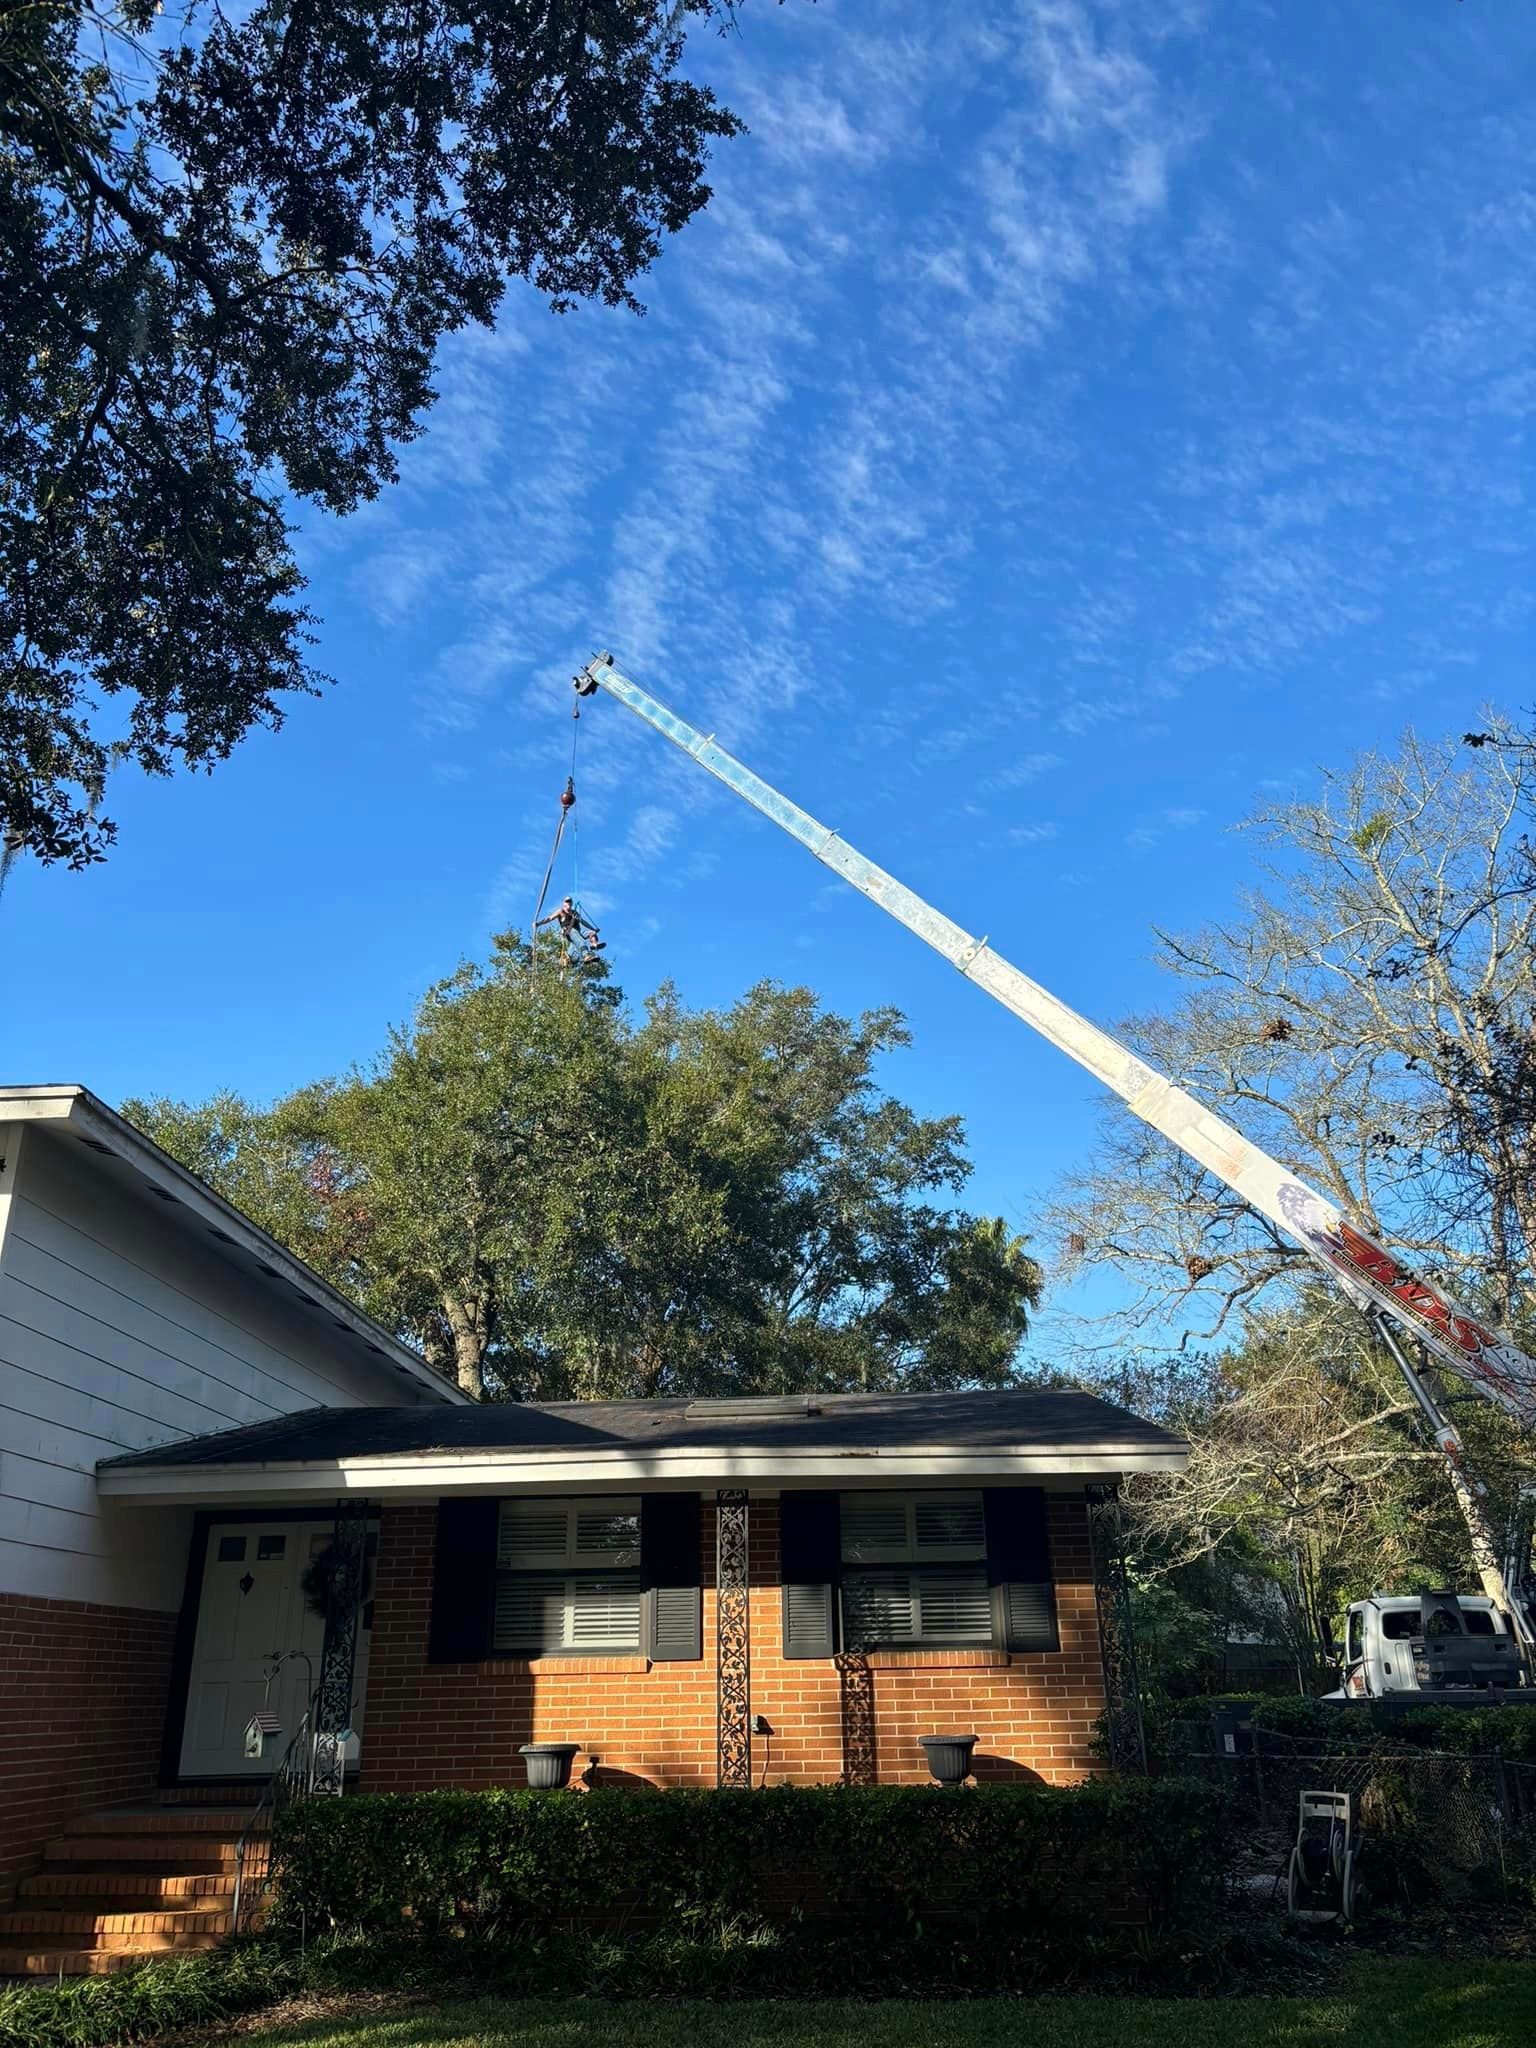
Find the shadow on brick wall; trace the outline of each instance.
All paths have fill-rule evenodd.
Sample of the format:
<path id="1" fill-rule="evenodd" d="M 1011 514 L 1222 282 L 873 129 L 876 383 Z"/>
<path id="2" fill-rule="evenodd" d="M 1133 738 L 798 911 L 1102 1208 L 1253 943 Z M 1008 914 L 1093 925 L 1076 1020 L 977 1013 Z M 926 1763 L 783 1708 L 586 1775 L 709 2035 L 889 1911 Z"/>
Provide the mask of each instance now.
<path id="1" fill-rule="evenodd" d="M 1019 1782 L 1044 1787 L 1047 1782 L 1039 1773 L 1011 1759 L 977 1752 L 972 1758 L 972 1774 L 978 1783 Z"/>
<path id="2" fill-rule="evenodd" d="M 866 1786 L 878 1783 L 874 1677 L 866 1655 L 854 1650 L 835 1659 L 839 1683 L 839 1704 L 844 1784 Z"/>

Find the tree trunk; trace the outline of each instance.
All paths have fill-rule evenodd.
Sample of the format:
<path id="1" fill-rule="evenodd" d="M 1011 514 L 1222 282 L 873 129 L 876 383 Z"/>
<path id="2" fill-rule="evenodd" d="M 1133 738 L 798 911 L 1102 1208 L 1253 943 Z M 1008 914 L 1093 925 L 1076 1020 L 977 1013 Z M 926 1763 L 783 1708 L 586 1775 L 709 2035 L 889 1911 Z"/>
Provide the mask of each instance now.
<path id="1" fill-rule="evenodd" d="M 454 1376 L 461 1390 L 476 1400 L 484 1400 L 486 1392 L 483 1369 L 483 1362 L 487 1341 L 487 1318 L 484 1304 L 479 1300 L 468 1301 L 452 1296 L 445 1296 L 443 1307 L 452 1337 Z"/>
<path id="2" fill-rule="evenodd" d="M 483 1374 L 483 1342 L 472 1330 L 454 1330 L 454 1352 L 455 1376 L 460 1389 L 478 1401 L 485 1399 L 485 1384 Z"/>

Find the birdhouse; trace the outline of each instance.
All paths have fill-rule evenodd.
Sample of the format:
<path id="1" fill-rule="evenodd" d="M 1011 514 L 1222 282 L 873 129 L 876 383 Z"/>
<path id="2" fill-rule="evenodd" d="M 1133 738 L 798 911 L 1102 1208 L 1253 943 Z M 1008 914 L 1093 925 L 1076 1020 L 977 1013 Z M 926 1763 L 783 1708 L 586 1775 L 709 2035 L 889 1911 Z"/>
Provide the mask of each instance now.
<path id="1" fill-rule="evenodd" d="M 246 1726 L 244 1738 L 244 1754 L 247 1759 L 258 1760 L 273 1753 L 282 1730 L 282 1724 L 276 1715 L 264 1710 L 254 1715 Z"/>

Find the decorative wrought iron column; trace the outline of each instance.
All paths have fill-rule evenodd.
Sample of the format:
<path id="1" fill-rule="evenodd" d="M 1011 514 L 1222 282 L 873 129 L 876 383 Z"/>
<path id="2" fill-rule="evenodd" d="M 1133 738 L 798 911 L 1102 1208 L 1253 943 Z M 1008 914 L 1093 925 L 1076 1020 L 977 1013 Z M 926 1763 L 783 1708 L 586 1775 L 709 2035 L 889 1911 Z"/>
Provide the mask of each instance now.
<path id="1" fill-rule="evenodd" d="M 1104 1680 L 1108 1758 L 1114 1769 L 1145 1774 L 1147 1761 L 1124 1550 L 1122 1510 L 1117 1486 L 1089 1487 L 1088 1514 L 1094 1587 Z"/>
<path id="2" fill-rule="evenodd" d="M 878 1779 L 873 1671 L 864 1644 L 852 1641 L 834 1661 L 839 1680 L 840 1715 L 843 1755 L 843 1783 L 850 1785 L 875 1785 Z"/>
<path id="3" fill-rule="evenodd" d="M 721 1490 L 716 1495 L 717 1737 L 717 1785 L 722 1788 L 751 1788 L 749 1510 L 745 1490 Z"/>
<path id="4" fill-rule="evenodd" d="M 327 1585 L 324 1639 L 315 1702 L 315 1790 L 341 1792 L 344 1769 L 344 1734 L 350 1729 L 353 1715 L 356 1647 L 366 1570 L 368 1502 L 346 1499 L 337 1502 L 334 1531 L 327 1553 Z"/>

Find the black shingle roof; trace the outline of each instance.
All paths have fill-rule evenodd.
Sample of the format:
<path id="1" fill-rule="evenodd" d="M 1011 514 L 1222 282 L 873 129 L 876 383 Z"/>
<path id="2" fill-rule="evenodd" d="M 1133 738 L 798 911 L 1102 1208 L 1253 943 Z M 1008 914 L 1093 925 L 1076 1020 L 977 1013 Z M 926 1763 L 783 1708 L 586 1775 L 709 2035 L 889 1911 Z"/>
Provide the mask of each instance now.
<path id="1" fill-rule="evenodd" d="M 815 1396 L 813 1413 L 710 1413 L 682 1400 L 549 1404 L 491 1403 L 469 1407 L 362 1407 L 317 1409 L 101 1461 L 101 1468 L 257 1465 L 458 1451 L 514 1451 L 524 1456 L 577 1449 L 729 1448 L 793 1452 L 934 1448 L 1005 1451 L 1038 1448 L 1140 1452 L 1180 1449 L 1183 1439 L 1097 1396 L 1072 1390 L 1023 1388 L 1001 1392 Z"/>

